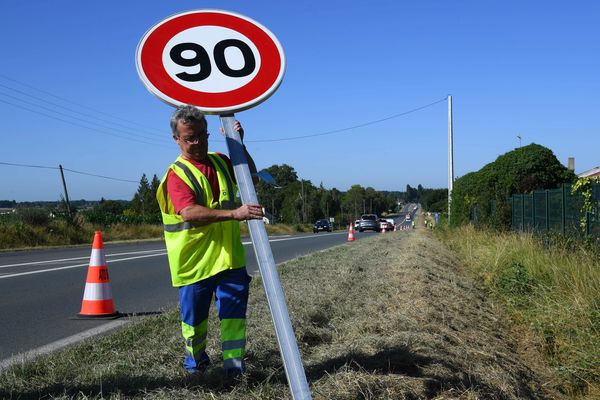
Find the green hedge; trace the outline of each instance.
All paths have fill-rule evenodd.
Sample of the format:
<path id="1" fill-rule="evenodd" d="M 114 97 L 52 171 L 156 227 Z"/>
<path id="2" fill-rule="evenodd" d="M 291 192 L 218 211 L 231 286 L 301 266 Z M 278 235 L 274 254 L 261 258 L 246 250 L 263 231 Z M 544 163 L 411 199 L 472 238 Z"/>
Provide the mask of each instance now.
<path id="1" fill-rule="evenodd" d="M 500 156 L 493 162 L 486 165 L 478 171 L 467 174 L 455 181 L 452 194 L 451 213 L 451 224 L 455 226 L 464 224 L 470 221 L 499 229 L 509 229 L 511 224 L 510 206 L 508 199 L 514 193 L 527 193 L 537 189 L 554 188 L 559 186 L 563 183 L 573 182 L 576 178 L 573 172 L 561 164 L 551 150 L 537 144 L 531 144 L 506 153 Z"/>

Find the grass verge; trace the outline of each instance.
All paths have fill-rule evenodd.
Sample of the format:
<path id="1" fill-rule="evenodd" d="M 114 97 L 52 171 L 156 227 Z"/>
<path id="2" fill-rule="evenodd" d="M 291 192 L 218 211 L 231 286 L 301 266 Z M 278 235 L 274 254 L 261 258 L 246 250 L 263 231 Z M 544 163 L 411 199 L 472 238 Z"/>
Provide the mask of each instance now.
<path id="1" fill-rule="evenodd" d="M 471 280 L 461 274 L 455 257 L 427 231 L 420 229 L 373 236 L 284 263 L 279 269 L 282 285 L 312 394 L 314 399 L 532 399 L 559 398 L 551 375 L 531 366 L 515 351 L 516 343 L 493 308 Z M 133 323 L 109 336 L 93 338 L 67 350 L 14 366 L 0 373 L 0 397 L 11 399 L 51 398 L 60 399 L 138 398 L 151 399 L 286 399 L 290 397 L 269 310 L 260 278 L 252 281 L 248 318 L 247 373 L 241 382 L 229 382 L 221 375 L 218 328 L 213 306 L 209 327 L 209 354 L 214 362 L 204 376 L 187 377 L 182 367 L 183 353 L 178 311 L 172 310 Z"/>
<path id="2" fill-rule="evenodd" d="M 566 381 L 564 389 L 570 396 L 588 398 L 600 398 L 600 260 L 597 253 L 583 247 L 570 246 L 568 250 L 554 246 L 547 249 L 538 238 L 527 234 L 501 233 L 477 230 L 469 225 L 455 229 L 440 229 L 437 235 L 456 252 L 475 278 L 489 290 L 495 300 L 501 302 L 511 318 L 533 335 L 533 341 L 545 356 L 546 360 Z"/>

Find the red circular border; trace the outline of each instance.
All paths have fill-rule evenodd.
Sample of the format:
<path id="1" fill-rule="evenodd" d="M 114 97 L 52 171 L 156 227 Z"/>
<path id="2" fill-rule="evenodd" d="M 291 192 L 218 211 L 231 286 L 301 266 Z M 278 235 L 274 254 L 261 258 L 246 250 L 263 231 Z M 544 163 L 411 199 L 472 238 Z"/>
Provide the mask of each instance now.
<path id="1" fill-rule="evenodd" d="M 147 37 L 141 50 L 140 65 L 149 83 L 162 94 L 182 103 L 213 109 L 220 108 L 231 108 L 245 104 L 259 98 L 273 86 L 280 74 L 281 64 L 281 55 L 275 42 L 263 29 L 247 20 L 234 15 L 211 11 L 207 12 L 197 12 L 181 15 L 161 23 L 154 28 Z M 242 34 L 252 41 L 258 50 L 261 58 L 261 66 L 256 76 L 245 85 L 232 91 L 217 93 L 202 92 L 190 89 L 178 83 L 166 72 L 162 60 L 163 51 L 168 41 L 181 31 L 194 27 L 207 26 L 222 26 L 236 31 Z"/>

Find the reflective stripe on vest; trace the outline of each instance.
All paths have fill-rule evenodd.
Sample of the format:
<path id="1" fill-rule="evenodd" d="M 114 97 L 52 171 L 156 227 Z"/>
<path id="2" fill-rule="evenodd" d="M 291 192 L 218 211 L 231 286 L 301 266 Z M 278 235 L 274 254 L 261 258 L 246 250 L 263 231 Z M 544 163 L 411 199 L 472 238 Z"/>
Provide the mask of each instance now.
<path id="1" fill-rule="evenodd" d="M 163 227 L 165 232 L 177 232 L 189 229 L 191 229 L 203 226 L 208 225 L 208 223 L 188 222 L 184 222 L 173 224 L 164 224 Z"/>
<path id="2" fill-rule="evenodd" d="M 216 155 L 209 156 L 216 169 L 220 171 L 225 178 L 227 188 L 228 192 L 228 196 L 229 200 L 220 201 L 220 207 L 223 209 L 235 209 L 235 203 L 232 199 L 235 194 L 233 189 L 233 185 L 229 170 L 226 165 L 224 160 L 220 156 Z M 221 192 L 223 192 L 223 188 L 220 187 Z M 220 186 L 222 183 L 219 179 Z"/>
<path id="3" fill-rule="evenodd" d="M 203 191 L 201 188 L 199 183 L 196 178 L 191 171 L 186 165 L 179 161 L 175 161 L 174 164 L 181 168 L 187 177 L 193 185 L 193 189 L 196 194 L 196 203 L 200 205 L 205 206 L 206 202 L 204 200 Z"/>

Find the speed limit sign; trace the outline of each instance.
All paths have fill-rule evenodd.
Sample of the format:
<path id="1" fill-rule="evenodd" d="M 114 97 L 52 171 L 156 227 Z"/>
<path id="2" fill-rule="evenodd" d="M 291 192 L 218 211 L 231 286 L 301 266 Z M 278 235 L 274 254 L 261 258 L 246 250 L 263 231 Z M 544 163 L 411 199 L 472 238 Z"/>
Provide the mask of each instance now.
<path id="1" fill-rule="evenodd" d="M 195 10 L 174 15 L 156 24 L 142 37 L 136 52 L 136 65 L 139 76 L 148 89 L 163 101 L 175 106 L 191 103 L 207 114 L 226 114 L 250 108 L 265 100 L 275 92 L 282 80 L 285 68 L 285 58 L 282 47 L 276 37 L 265 27 L 249 18 L 235 13 L 219 10 Z"/>

